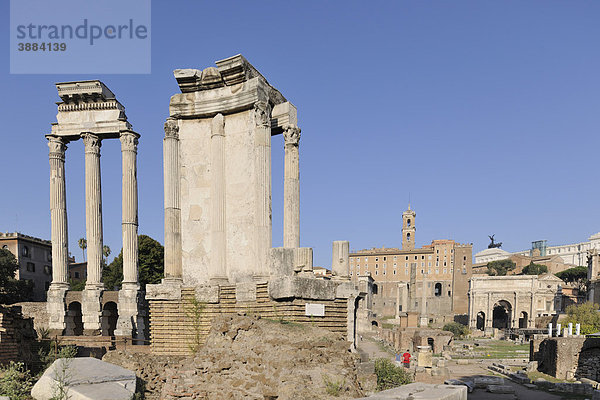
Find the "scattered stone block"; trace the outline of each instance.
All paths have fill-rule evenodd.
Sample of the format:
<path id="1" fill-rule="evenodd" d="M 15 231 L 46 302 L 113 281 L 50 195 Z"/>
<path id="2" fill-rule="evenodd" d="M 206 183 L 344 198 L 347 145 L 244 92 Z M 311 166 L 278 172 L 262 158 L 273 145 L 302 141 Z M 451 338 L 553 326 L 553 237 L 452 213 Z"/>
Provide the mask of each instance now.
<path id="1" fill-rule="evenodd" d="M 118 366 L 90 357 L 84 358 L 58 359 L 46 370 L 38 382 L 34 386 L 30 395 L 36 400 L 50 400 L 56 393 L 56 389 L 60 382 L 68 388 L 69 400 L 130 400 L 135 393 L 136 385 L 136 376 L 134 372 Z"/>
<path id="2" fill-rule="evenodd" d="M 387 390 L 377 393 L 369 397 L 362 398 L 361 400 L 405 400 L 409 399 L 420 400 L 467 400 L 467 387 L 460 385 L 445 385 L 435 384 L 414 383 Z"/>
<path id="3" fill-rule="evenodd" d="M 451 379 L 444 381 L 444 384 L 449 385 L 463 385 L 467 387 L 468 393 L 469 393 L 473 392 L 474 388 L 474 386 L 473 382 L 460 380 L 454 379 Z"/>
<path id="4" fill-rule="evenodd" d="M 488 385 L 486 389 L 488 392 L 500 394 L 514 394 L 515 392 L 515 388 L 509 385 Z"/>
<path id="5" fill-rule="evenodd" d="M 458 359 L 457 362 L 458 365 L 467 365 L 471 363 L 471 360 L 467 359 Z"/>
<path id="6" fill-rule="evenodd" d="M 478 376 L 480 377 L 475 377 L 474 382 L 475 387 L 478 388 L 485 388 L 489 385 L 504 385 L 504 378 L 496 376 Z"/>

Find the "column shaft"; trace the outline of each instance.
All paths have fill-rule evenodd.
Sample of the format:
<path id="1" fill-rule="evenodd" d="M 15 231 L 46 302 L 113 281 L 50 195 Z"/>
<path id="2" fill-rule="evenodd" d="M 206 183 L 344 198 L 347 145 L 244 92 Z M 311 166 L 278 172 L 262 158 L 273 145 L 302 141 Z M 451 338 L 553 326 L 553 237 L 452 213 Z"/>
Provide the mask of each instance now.
<path id="1" fill-rule="evenodd" d="M 137 147 L 139 135 L 133 132 L 122 132 L 120 137 L 122 153 L 122 227 L 123 249 L 123 286 L 128 285 L 138 286 L 138 201 L 137 178 Z"/>
<path id="2" fill-rule="evenodd" d="M 211 271 L 209 275 L 209 279 L 216 282 L 222 282 L 227 280 L 226 261 L 226 234 L 225 230 L 226 220 L 225 189 L 225 146 L 224 115 L 218 114 L 212 119 L 211 136 Z"/>
<path id="3" fill-rule="evenodd" d="M 87 248 L 87 279 L 86 286 L 102 286 L 101 281 L 103 240 L 102 223 L 101 177 L 100 166 L 100 153 L 101 141 L 98 136 L 90 133 L 84 133 L 82 136 L 85 147 L 85 170 L 86 178 L 85 182 L 86 192 L 86 226 Z"/>
<path id="4" fill-rule="evenodd" d="M 283 243 L 284 247 L 296 248 L 300 246 L 300 209 L 299 205 L 300 201 L 299 178 L 299 149 L 300 129 L 294 126 L 288 126 L 284 131 L 285 148 L 284 171 L 284 236 Z"/>
<path id="5" fill-rule="evenodd" d="M 268 268 L 267 255 L 272 245 L 272 220 L 271 197 L 271 167 L 271 107 L 267 102 L 259 101 L 254 105 L 254 118 L 255 122 L 254 133 L 256 156 L 256 190 L 255 194 L 256 198 L 256 205 L 255 222 L 256 230 L 255 241 L 256 245 L 255 276 L 256 278 L 268 276 Z"/>
<path id="6" fill-rule="evenodd" d="M 65 162 L 65 152 L 67 148 L 66 143 L 63 139 L 55 137 L 48 137 L 50 170 L 50 199 L 51 221 L 52 261 L 52 285 L 68 286 L 68 227 L 66 203 Z"/>
<path id="7" fill-rule="evenodd" d="M 165 279 L 182 279 L 182 252 L 181 229 L 180 189 L 179 138 L 179 129 L 177 120 L 169 118 L 164 125 L 165 135 L 163 142 L 164 172 L 164 196 L 165 218 L 165 270 L 164 275 Z"/>

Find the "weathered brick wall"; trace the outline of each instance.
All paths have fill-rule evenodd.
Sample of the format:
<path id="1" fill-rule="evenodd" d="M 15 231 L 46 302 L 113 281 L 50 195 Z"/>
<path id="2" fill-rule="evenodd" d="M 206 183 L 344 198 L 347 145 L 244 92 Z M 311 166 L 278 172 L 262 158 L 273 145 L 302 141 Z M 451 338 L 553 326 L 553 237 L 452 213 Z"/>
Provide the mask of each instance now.
<path id="1" fill-rule="evenodd" d="M 33 329 L 33 321 L 22 317 L 19 307 L 8 307 L 0 306 L 0 364 L 5 364 L 11 361 L 20 361 L 18 360 L 28 361 L 31 357 L 31 345 L 35 337 L 35 333 Z"/>
<path id="2" fill-rule="evenodd" d="M 599 370 L 600 372 L 600 338 L 572 337 L 547 338 L 539 342 L 535 341 L 531 343 L 530 355 L 534 360 L 538 361 L 538 370 L 550 375 L 561 379 L 580 378 L 586 378 L 596 380 L 600 377 Z"/>
<path id="3" fill-rule="evenodd" d="M 275 301 L 269 298 L 267 284 L 256 284 L 256 301 L 237 303 L 235 286 L 220 286 L 219 302 L 214 304 L 200 304 L 202 309 L 198 311 L 198 303 L 194 301 L 195 292 L 194 288 L 182 288 L 182 301 L 166 300 L 149 300 L 150 316 L 150 333 L 152 352 L 156 354 L 183 355 L 191 353 L 194 346 L 204 344 L 211 327 L 211 323 L 215 316 L 221 314 L 233 314 L 242 313 L 259 315 L 263 318 L 279 319 L 291 322 L 309 324 L 327 329 L 333 332 L 347 334 L 347 299 L 342 299 L 313 301 L 302 299 L 294 299 L 290 301 Z M 317 303 L 325 305 L 325 317 L 314 316 L 310 317 L 305 315 L 305 303 Z"/>

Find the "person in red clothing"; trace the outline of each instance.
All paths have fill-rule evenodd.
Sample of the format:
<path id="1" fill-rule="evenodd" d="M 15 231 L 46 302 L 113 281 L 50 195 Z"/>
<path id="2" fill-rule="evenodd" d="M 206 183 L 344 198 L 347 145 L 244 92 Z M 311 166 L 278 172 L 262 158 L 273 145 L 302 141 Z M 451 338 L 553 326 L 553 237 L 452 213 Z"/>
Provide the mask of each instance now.
<path id="1" fill-rule="evenodd" d="M 408 368 L 410 367 L 410 363 L 411 353 L 410 355 L 408 348 L 404 354 L 403 352 L 402 358 L 403 367 Z"/>

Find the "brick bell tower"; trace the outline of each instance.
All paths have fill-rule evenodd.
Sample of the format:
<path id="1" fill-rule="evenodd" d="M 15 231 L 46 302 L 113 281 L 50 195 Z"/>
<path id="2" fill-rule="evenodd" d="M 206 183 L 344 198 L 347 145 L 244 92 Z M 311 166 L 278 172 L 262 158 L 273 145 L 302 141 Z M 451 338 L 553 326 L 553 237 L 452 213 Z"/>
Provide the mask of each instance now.
<path id="1" fill-rule="evenodd" d="M 415 233 L 416 229 L 415 224 L 416 214 L 410 207 L 410 202 L 407 210 L 402 213 L 402 250 L 413 250 L 415 247 Z"/>

